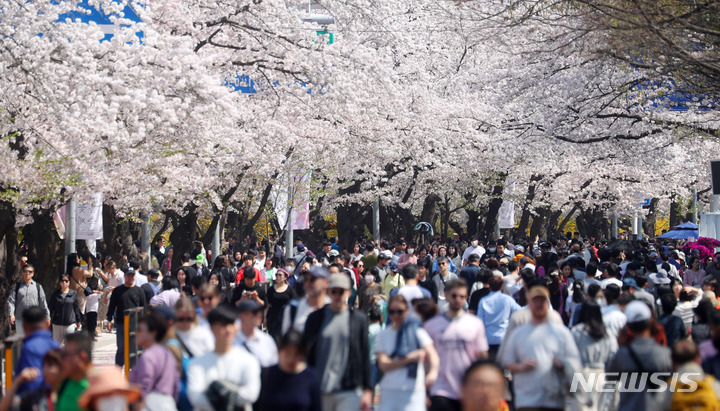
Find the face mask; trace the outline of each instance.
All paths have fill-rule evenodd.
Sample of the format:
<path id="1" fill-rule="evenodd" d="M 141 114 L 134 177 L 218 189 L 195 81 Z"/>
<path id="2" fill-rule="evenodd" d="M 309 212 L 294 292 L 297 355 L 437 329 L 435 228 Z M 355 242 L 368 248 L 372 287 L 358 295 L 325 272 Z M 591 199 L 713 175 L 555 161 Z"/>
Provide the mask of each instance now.
<path id="1" fill-rule="evenodd" d="M 488 248 L 488 251 L 491 252 L 491 253 L 496 251 L 496 248 Z"/>
<path id="2" fill-rule="evenodd" d="M 374 281 L 374 276 L 372 275 L 365 275 L 364 278 L 366 283 L 369 283 Z"/>
<path id="3" fill-rule="evenodd" d="M 478 241 L 472 241 L 471 244 L 473 247 L 477 247 L 478 245 Z"/>
<path id="4" fill-rule="evenodd" d="M 414 249 L 411 248 L 407 250 L 408 254 L 412 254 L 414 253 Z"/>
<path id="5" fill-rule="evenodd" d="M 597 297 L 596 302 L 599 306 L 603 307 L 607 306 L 607 303 L 605 298 L 598 298 Z"/>
<path id="6" fill-rule="evenodd" d="M 292 266 L 286 266 L 285 269 L 288 273 L 293 273 L 294 271 L 294 267 Z"/>
<path id="7" fill-rule="evenodd" d="M 97 399 L 97 409 L 100 411 L 123 411 L 127 408 L 128 404 L 127 399 L 124 395 L 113 395 Z"/>
<path id="8" fill-rule="evenodd" d="M 320 263 L 315 263 L 317 264 L 313 264 L 313 266 L 318 267 L 322 267 L 322 264 Z"/>

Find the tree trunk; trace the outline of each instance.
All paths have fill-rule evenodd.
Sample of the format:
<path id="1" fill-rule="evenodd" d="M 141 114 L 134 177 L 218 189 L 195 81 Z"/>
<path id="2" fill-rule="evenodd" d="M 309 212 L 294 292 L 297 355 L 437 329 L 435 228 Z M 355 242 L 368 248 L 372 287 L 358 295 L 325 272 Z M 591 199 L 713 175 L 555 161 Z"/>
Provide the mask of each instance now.
<path id="1" fill-rule="evenodd" d="M 649 209 L 647 214 L 643 220 L 643 232 L 650 238 L 655 238 L 655 229 L 657 220 L 659 199 L 653 198 L 650 203 Z"/>
<path id="2" fill-rule="evenodd" d="M 523 206 L 520 220 L 515 236 L 517 238 L 524 238 L 528 233 L 528 227 L 530 222 L 531 212 L 531 207 L 536 195 L 536 185 L 543 177 L 535 174 L 531 176 L 527 194 Z"/>
<path id="3" fill-rule="evenodd" d="M 576 217 L 576 223 L 578 231 L 583 238 L 588 238 L 592 237 L 599 238 L 609 238 L 610 228 L 610 222 L 605 216 L 603 211 L 598 209 L 593 210 L 581 210 Z"/>
<path id="4" fill-rule="evenodd" d="M 372 207 L 356 203 L 341 204 L 337 209 L 337 218 L 338 244 L 340 248 L 347 248 L 351 250 L 352 245 L 363 236 L 363 241 L 366 240 L 365 233 L 371 231 L 372 223 Z"/>
<path id="5" fill-rule="evenodd" d="M 38 211 L 33 211 L 33 223 L 27 225 L 22 229 L 23 237 L 23 242 L 27 249 L 29 256 L 29 260 L 34 264 L 35 270 L 34 280 L 41 284 L 48 294 L 57 287 L 59 276 L 65 271 L 64 262 L 64 242 L 61 241 L 55 229 L 53 218 L 53 212 L 49 210 L 40 210 Z"/>
<path id="6" fill-rule="evenodd" d="M 562 214 L 562 212 L 558 210 L 558 211 L 551 212 L 548 218 L 546 227 L 545 228 L 545 233 L 546 237 L 555 237 L 555 238 L 559 237 L 562 233 L 558 231 L 557 226 L 558 228 L 558 223 L 559 219 Z"/>
<path id="7" fill-rule="evenodd" d="M 15 225 L 15 210 L 8 202 L 0 202 L 0 268 L 3 274 L 0 280 L 0 297 L 6 301 L 14 283 L 18 282 L 20 279 L 17 262 L 18 260 L 18 231 Z M 8 336 L 10 327 L 9 324 L 8 312 L 4 304 L 0 316 L 0 337 L 3 339 Z"/>
<path id="8" fill-rule="evenodd" d="M 504 188 L 504 184 L 496 184 L 493 188 L 491 194 L 492 198 L 488 206 L 485 221 L 480 232 L 480 238 L 494 238 L 495 228 L 498 221 L 499 211 L 503 201 L 502 196 Z M 501 181 L 504 183 L 504 177 Z"/>
<path id="9" fill-rule="evenodd" d="M 181 264 L 181 256 L 185 253 L 191 254 L 191 259 L 196 258 L 192 254 L 196 249 L 195 241 L 198 240 L 197 223 L 198 216 L 197 211 L 197 206 L 190 204 L 185 208 L 186 214 L 183 216 L 179 216 L 177 225 L 170 236 L 170 241 L 174 248 L 172 267 L 179 267 Z"/>
<path id="10" fill-rule="evenodd" d="M 681 202 L 677 194 L 673 194 L 671 201 L 670 212 L 669 224 L 670 228 L 671 228 L 683 223 L 682 218 L 683 214 Z"/>
<path id="11" fill-rule="evenodd" d="M 539 207 L 535 209 L 535 215 L 533 216 L 532 223 L 530 229 L 530 238 L 533 242 L 536 236 L 540 236 L 544 239 L 547 239 L 546 230 L 542 230 L 545 226 L 545 221 L 549 213 L 549 209 L 546 207 Z"/>

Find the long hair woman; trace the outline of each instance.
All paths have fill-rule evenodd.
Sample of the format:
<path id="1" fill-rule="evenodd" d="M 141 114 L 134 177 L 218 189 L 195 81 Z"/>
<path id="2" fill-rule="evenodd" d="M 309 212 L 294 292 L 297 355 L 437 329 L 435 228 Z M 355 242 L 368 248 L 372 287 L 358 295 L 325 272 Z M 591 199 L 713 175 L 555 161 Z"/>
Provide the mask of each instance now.
<path id="1" fill-rule="evenodd" d="M 596 373 L 598 378 L 602 378 L 606 366 L 618 350 L 618 342 L 608 330 L 603 321 L 601 307 L 595 301 L 588 299 L 580 307 L 578 323 L 570 330 L 579 351 L 584 374 L 587 379 L 590 373 Z M 597 392 L 594 388 L 602 385 L 596 384 L 591 392 L 581 393 L 579 397 L 573 399 L 573 410 L 603 410 L 607 400 L 602 392 Z"/>

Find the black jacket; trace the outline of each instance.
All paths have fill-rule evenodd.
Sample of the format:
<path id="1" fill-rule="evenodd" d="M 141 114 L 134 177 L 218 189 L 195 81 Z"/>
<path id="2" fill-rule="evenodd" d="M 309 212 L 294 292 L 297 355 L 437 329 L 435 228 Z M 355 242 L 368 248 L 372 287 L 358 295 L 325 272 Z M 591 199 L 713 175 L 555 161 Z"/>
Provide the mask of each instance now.
<path id="1" fill-rule="evenodd" d="M 349 333 L 349 350 L 348 361 L 341 383 L 342 390 L 353 390 L 359 387 L 367 390 L 372 390 L 369 351 L 368 324 L 366 315 L 359 311 L 349 309 L 350 326 Z M 330 309 L 328 305 L 321 309 L 317 310 L 309 315 L 306 322 L 303 337 L 304 344 L 307 349 L 307 362 L 309 366 L 315 367 L 317 363 L 315 349 L 317 339 L 321 334 L 323 321 L 326 310 Z M 324 370 L 317 370 L 321 375 Z"/>
<path id="2" fill-rule="evenodd" d="M 56 289 L 51 295 L 48 301 L 48 308 L 50 312 L 51 319 L 51 323 L 55 325 L 62 325 L 67 326 L 81 322 L 81 313 L 79 308 L 77 292 L 74 290 L 70 289 L 64 298 L 60 290 Z"/>

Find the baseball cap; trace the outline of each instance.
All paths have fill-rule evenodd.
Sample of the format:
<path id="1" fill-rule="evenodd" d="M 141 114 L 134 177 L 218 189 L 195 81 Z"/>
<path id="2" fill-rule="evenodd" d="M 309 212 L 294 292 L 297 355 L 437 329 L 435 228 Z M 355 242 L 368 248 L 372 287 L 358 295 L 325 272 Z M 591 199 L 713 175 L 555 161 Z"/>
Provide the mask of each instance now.
<path id="1" fill-rule="evenodd" d="M 158 313 L 160 315 L 170 322 L 170 320 L 175 321 L 176 319 L 176 314 L 175 310 L 171 307 L 164 305 L 161 304 L 152 308 L 152 312 Z"/>
<path id="2" fill-rule="evenodd" d="M 333 249 L 328 253 L 328 257 L 334 258 L 340 254 L 339 251 Z"/>
<path id="3" fill-rule="evenodd" d="M 633 278 L 629 278 L 629 277 L 623 279 L 623 284 L 624 286 L 633 287 L 637 290 L 639 290 L 640 289 L 635 279 Z"/>
<path id="4" fill-rule="evenodd" d="M 351 288 L 350 280 L 348 276 L 343 274 L 335 274 L 330 277 L 328 287 L 328 289 L 338 288 L 348 290 Z"/>
<path id="5" fill-rule="evenodd" d="M 625 314 L 627 318 L 627 323 L 635 323 L 650 320 L 652 315 L 649 307 L 643 302 L 635 300 L 628 303 L 625 309 Z"/>
<path id="6" fill-rule="evenodd" d="M 316 278 L 321 278 L 326 279 L 329 277 L 329 273 L 327 269 L 323 267 L 319 266 L 312 266 L 307 273 Z"/>
<path id="7" fill-rule="evenodd" d="M 379 254 L 378 258 L 391 259 L 392 259 L 392 254 L 389 250 L 385 250 Z"/>
<path id="8" fill-rule="evenodd" d="M 305 246 L 303 244 L 299 244 L 297 247 L 298 252 L 306 251 L 305 250 Z"/>
<path id="9" fill-rule="evenodd" d="M 253 299 L 249 299 L 242 301 L 237 307 L 237 312 L 240 313 L 252 311 L 257 311 L 262 309 L 263 308 L 258 302 Z"/>
<path id="10" fill-rule="evenodd" d="M 548 289 L 545 287 L 541 285 L 537 285 L 530 288 L 527 294 L 527 300 L 530 300 L 536 297 L 544 297 L 549 299 L 550 295 Z"/>

